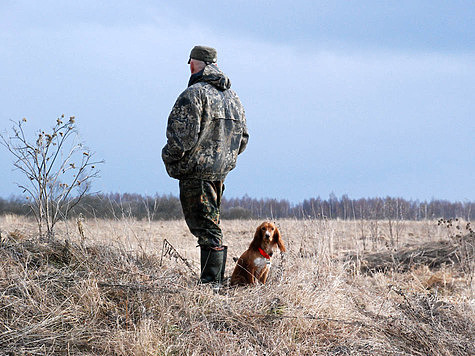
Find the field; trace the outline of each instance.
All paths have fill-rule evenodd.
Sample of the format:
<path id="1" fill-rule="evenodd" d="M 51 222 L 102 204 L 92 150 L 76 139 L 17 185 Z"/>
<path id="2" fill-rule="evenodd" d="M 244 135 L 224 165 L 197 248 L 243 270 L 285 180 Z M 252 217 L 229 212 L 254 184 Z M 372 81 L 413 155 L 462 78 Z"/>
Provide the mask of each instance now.
<path id="1" fill-rule="evenodd" d="M 410 221 L 384 221 L 288 220 L 276 221 L 288 250 L 287 254 L 275 256 L 268 284 L 242 288 L 224 288 L 218 293 L 196 283 L 199 266 L 199 248 L 183 221 L 89 220 L 81 221 L 71 220 L 58 225 L 54 241 L 37 239 L 34 222 L 21 217 L 9 215 L 0 217 L 0 355 L 474 355 L 474 294 L 473 237 L 466 222 Z M 260 221 L 222 221 L 226 242 L 229 247 L 226 276 L 231 275 L 234 265 L 232 256 L 239 256 L 247 247 Z M 180 256 L 189 262 L 191 269 L 175 254 L 162 256 L 163 239 L 168 240 Z M 409 260 L 400 258 L 403 251 L 411 251 Z M 426 246 L 442 246 L 440 250 L 429 251 Z"/>

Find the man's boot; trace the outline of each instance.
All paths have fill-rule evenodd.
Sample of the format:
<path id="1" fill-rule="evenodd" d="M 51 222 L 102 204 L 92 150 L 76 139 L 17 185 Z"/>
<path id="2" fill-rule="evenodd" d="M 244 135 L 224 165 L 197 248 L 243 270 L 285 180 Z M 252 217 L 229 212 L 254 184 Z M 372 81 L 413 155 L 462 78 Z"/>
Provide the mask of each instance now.
<path id="1" fill-rule="evenodd" d="M 200 282 L 204 284 L 205 283 L 212 283 L 217 285 L 221 284 L 224 274 L 225 258 L 227 254 L 227 247 L 213 248 L 205 246 L 201 246 L 201 269 Z"/>
<path id="2" fill-rule="evenodd" d="M 223 262 L 221 271 L 220 282 L 221 284 L 224 283 L 224 276 L 226 264 L 227 257 L 227 253 L 228 247 L 226 246 L 221 246 L 224 248 L 223 251 Z"/>

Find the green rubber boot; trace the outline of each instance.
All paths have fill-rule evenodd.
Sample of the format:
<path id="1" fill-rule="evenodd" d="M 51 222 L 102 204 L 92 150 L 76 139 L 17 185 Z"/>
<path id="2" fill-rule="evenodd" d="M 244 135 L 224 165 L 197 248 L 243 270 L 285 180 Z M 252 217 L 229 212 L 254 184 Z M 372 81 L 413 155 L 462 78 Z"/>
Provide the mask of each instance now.
<path id="1" fill-rule="evenodd" d="M 226 264 L 227 257 L 227 253 L 228 247 L 226 246 L 221 246 L 224 248 L 223 251 L 223 260 L 221 272 L 221 276 L 220 283 L 223 284 L 224 282 L 224 276 Z"/>
<path id="2" fill-rule="evenodd" d="M 208 283 L 212 283 L 220 286 L 224 278 L 224 273 L 227 254 L 227 246 L 223 246 L 219 249 L 211 248 L 212 247 L 201 246 L 201 269 L 200 282 L 203 284 Z"/>

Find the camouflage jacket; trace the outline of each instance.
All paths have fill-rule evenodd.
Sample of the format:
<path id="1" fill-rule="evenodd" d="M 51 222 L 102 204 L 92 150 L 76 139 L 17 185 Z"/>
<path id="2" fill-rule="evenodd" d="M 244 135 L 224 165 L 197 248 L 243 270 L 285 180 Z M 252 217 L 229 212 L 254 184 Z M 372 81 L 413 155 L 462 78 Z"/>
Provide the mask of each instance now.
<path id="1" fill-rule="evenodd" d="M 162 157 L 169 175 L 175 179 L 195 178 L 214 181 L 219 180 L 224 180 L 227 174 L 235 167 L 238 154 L 242 153 L 247 145 L 248 135 L 243 107 L 236 93 L 230 89 L 231 83 L 227 76 L 214 65 L 207 65 L 202 72 L 193 75 L 190 79 L 189 87 L 179 96 L 168 118 L 167 133 L 167 143 L 162 150 Z"/>

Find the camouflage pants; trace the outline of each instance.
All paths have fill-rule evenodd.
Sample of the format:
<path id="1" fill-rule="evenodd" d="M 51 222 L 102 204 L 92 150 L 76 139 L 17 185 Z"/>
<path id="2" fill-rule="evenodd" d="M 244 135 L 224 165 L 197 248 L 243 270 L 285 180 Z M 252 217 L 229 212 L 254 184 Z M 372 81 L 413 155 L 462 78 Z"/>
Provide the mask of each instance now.
<path id="1" fill-rule="evenodd" d="M 198 238 L 198 242 L 199 246 L 219 247 L 222 245 L 223 234 L 219 226 L 220 220 L 220 211 L 221 199 L 224 189 L 224 185 L 222 181 L 209 181 L 197 179 L 185 179 L 179 181 L 180 193 L 180 199 L 185 220 L 192 234 Z"/>

